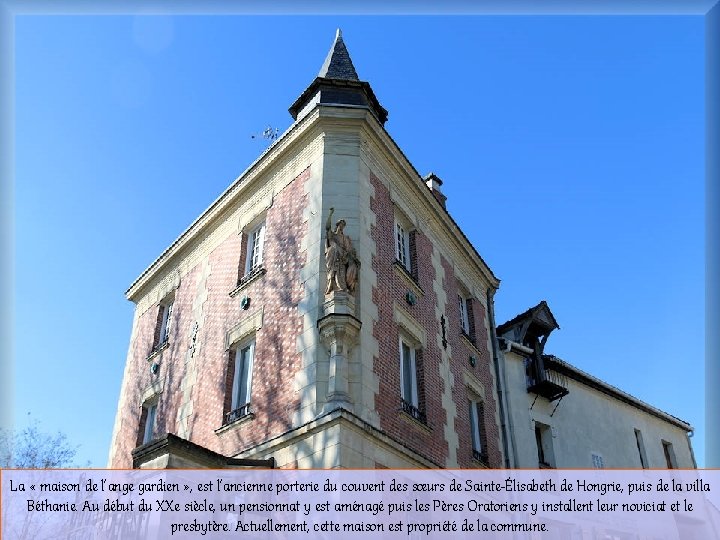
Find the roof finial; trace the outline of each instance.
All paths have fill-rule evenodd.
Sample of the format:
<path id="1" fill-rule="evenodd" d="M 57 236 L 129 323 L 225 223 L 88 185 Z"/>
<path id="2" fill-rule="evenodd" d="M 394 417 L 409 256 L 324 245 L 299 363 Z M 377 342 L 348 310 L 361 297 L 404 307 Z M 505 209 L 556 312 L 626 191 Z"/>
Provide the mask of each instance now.
<path id="1" fill-rule="evenodd" d="M 340 28 L 337 28 L 336 33 L 336 39 L 342 39 L 342 32 Z"/>

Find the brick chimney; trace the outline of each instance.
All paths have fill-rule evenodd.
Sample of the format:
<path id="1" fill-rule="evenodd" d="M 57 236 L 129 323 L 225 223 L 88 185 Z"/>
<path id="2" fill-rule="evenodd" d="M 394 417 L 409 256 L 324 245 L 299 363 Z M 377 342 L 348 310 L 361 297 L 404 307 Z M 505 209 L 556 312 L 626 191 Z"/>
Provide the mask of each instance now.
<path id="1" fill-rule="evenodd" d="M 446 208 L 446 201 L 447 197 L 441 192 L 440 187 L 443 182 L 435 173 L 431 172 L 422 178 L 423 179 L 435 198 L 436 198 L 443 208 Z"/>

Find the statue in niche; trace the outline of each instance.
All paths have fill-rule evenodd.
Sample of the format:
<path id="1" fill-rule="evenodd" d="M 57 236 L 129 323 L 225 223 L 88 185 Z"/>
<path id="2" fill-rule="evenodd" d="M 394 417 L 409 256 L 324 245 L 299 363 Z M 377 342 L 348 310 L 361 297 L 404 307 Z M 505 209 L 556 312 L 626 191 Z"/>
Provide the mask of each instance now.
<path id="1" fill-rule="evenodd" d="M 334 291 L 341 291 L 354 293 L 358 278 L 359 261 L 351 240 L 343 231 L 346 224 L 344 220 L 337 221 L 334 232 L 331 227 L 334 208 L 330 208 L 330 212 L 325 226 L 326 232 L 325 253 L 328 278 L 325 294 L 329 294 Z"/>

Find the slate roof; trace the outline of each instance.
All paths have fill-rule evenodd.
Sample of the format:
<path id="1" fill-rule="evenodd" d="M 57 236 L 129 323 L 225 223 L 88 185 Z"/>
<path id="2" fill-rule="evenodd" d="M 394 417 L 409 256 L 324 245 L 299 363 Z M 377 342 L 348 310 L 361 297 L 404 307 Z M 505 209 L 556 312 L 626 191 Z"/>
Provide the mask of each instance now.
<path id="1" fill-rule="evenodd" d="M 342 32 L 338 28 L 334 41 L 317 77 L 288 110 L 294 119 L 297 120 L 298 115 L 313 98 L 320 94 L 319 104 L 359 106 L 365 106 L 372 111 L 380 123 L 384 126 L 388 116 L 387 110 L 381 106 L 368 82 L 360 80 L 355 69 L 347 49 L 342 38 Z"/>
<path id="2" fill-rule="evenodd" d="M 526 319 L 534 317 L 537 312 L 544 309 L 548 313 L 555 328 L 560 328 L 556 321 L 545 300 L 542 300 L 539 304 L 514 317 L 514 318 L 502 324 L 497 327 L 497 334 L 499 335 L 503 333 L 519 322 Z"/>
<path id="3" fill-rule="evenodd" d="M 320 70 L 318 77 L 333 79 L 360 81 L 353 64 L 347 49 L 342 38 L 342 32 L 337 28 L 336 37 Z"/>

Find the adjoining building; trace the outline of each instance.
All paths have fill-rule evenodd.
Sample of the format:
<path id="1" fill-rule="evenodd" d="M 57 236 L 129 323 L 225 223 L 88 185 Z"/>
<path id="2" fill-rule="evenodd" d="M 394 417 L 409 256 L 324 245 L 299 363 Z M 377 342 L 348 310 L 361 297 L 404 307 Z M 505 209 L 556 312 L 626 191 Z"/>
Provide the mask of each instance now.
<path id="1" fill-rule="evenodd" d="M 590 466 L 584 451 L 568 446 L 587 404 L 596 401 L 631 423 L 644 438 L 650 467 L 660 463 L 649 438 L 661 436 L 677 465 L 690 466 L 679 434 L 691 427 L 543 353 L 542 346 L 556 322 L 544 304 L 501 326 L 497 339 L 492 302 L 500 282 L 446 210 L 441 179 L 433 173 L 421 176 L 383 127 L 388 117 L 368 82 L 359 79 L 339 30 L 320 72 L 290 108 L 294 123 L 132 284 L 126 294 L 136 307 L 109 459 L 109 467 L 201 467 L 266 466 L 313 468 L 491 467 Z M 640 441 L 611 430 L 597 434 L 597 454 L 605 466 L 641 466 L 624 445 Z M 580 404 L 566 413 L 568 401 Z M 564 405 L 551 410 L 561 397 Z"/>
<path id="2" fill-rule="evenodd" d="M 550 354 L 545 354 L 545 346 L 550 333 L 559 327 L 546 302 L 542 302 L 498 327 L 497 334 L 502 354 L 512 455 L 512 467 L 518 468 L 696 468 L 689 437 L 693 429 L 689 424 L 646 403 Z"/>

